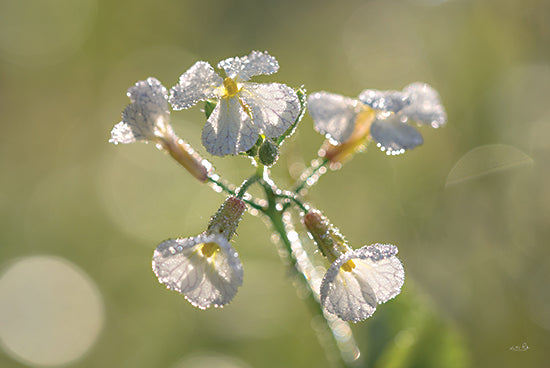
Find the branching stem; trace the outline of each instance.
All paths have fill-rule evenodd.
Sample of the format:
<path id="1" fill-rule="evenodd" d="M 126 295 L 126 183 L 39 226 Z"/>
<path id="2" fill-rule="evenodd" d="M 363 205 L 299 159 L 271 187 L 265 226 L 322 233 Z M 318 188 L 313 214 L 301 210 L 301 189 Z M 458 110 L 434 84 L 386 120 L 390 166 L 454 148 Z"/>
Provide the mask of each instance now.
<path id="1" fill-rule="evenodd" d="M 354 364 L 344 357 L 350 353 L 342 347 L 330 321 L 326 319 L 321 306 L 315 296 L 316 292 L 308 281 L 308 276 L 301 270 L 292 247 L 292 243 L 287 232 L 284 216 L 292 205 L 302 212 L 307 213 L 310 209 L 308 205 L 304 203 L 299 194 L 304 188 L 313 186 L 317 180 L 310 180 L 316 176 L 322 174 L 321 168 L 325 167 L 328 162 L 325 158 L 322 162 L 317 161 L 317 165 L 314 164 L 304 172 L 303 178 L 292 191 L 279 189 L 270 177 L 268 168 L 258 163 L 255 173 L 248 178 L 236 189 L 234 185 L 223 180 L 218 175 L 210 173 L 207 180 L 214 185 L 214 189 L 219 192 L 221 190 L 244 201 L 250 206 L 267 217 L 273 229 L 277 234 L 283 247 L 288 255 L 293 273 L 303 287 L 308 289 L 307 303 L 311 308 L 314 318 L 319 321 L 323 321 L 325 328 L 321 330 L 332 332 L 332 343 L 328 343 L 334 348 L 328 348 L 327 344 L 322 344 L 326 351 L 335 365 L 341 367 L 350 367 Z M 265 201 L 261 201 L 246 194 L 249 187 L 257 182 L 265 192 Z M 341 354 L 330 354 L 336 349 Z"/>

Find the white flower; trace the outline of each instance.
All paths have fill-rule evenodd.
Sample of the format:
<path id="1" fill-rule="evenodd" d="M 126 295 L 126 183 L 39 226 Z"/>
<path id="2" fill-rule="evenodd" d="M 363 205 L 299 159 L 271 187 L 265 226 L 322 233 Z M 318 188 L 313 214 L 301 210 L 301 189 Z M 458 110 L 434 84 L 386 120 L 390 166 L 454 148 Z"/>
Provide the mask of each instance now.
<path id="1" fill-rule="evenodd" d="M 173 135 L 173 131 L 169 123 L 170 117 L 169 106 L 167 100 L 167 90 L 156 78 L 149 78 L 145 81 L 139 81 L 133 86 L 128 89 L 127 95 L 131 99 L 132 103 L 128 105 L 122 114 L 122 121 L 115 125 L 111 132 L 111 139 L 108 141 L 115 144 L 121 143 L 126 144 L 138 141 L 148 141 L 155 142 L 169 135 Z"/>
<path id="2" fill-rule="evenodd" d="M 435 129 L 447 123 L 447 114 L 440 100 L 440 97 L 437 91 L 427 84 L 419 82 L 415 82 L 405 87 L 403 93 L 407 95 L 410 103 L 403 108 L 398 114 L 403 122 L 412 121 L 422 125 L 429 125 Z"/>
<path id="3" fill-rule="evenodd" d="M 447 116 L 445 110 L 440 101 L 439 95 L 433 88 L 426 84 L 417 82 L 407 86 L 401 91 L 382 91 L 369 89 L 362 91 L 357 100 L 325 92 L 320 92 L 310 95 L 308 101 L 308 109 L 314 121 L 316 130 L 327 136 L 338 144 L 342 144 L 348 140 L 356 128 L 359 114 L 365 113 L 370 109 L 376 111 L 376 117 L 370 126 L 370 134 L 380 148 L 388 154 L 400 154 L 423 143 L 423 138 L 419 131 L 408 123 L 414 122 L 420 125 L 429 125 L 436 128 L 446 124 Z"/>
<path id="4" fill-rule="evenodd" d="M 281 136 L 297 118 L 300 110 L 300 103 L 295 91 L 286 85 L 277 83 L 263 84 L 247 82 L 252 76 L 277 72 L 279 65 L 275 58 L 264 52 L 253 51 L 247 56 L 230 58 L 219 62 L 218 68 L 224 69 L 227 77 L 224 79 L 216 73 L 209 63 L 202 61 L 197 62 L 181 76 L 178 84 L 172 88 L 169 100 L 174 110 L 186 109 L 203 100 L 218 99 L 219 101 L 205 124 L 202 134 L 202 141 L 208 152 L 214 155 L 222 156 L 230 154 L 234 155 L 248 150 L 254 145 L 260 134 L 273 138 Z"/>
<path id="5" fill-rule="evenodd" d="M 445 110 L 440 101 L 439 94 L 428 84 L 416 82 L 405 87 L 402 92 L 394 91 L 365 90 L 359 96 L 359 100 L 368 106 L 381 112 L 372 123 L 370 134 L 380 148 L 388 154 L 394 155 L 404 153 L 406 149 L 411 149 L 423 143 L 423 139 L 418 129 L 406 123 L 414 122 L 420 125 L 429 125 L 434 128 L 438 128 L 446 123 L 447 117 Z"/>
<path id="6" fill-rule="evenodd" d="M 334 261 L 324 276 L 321 286 L 321 304 L 327 311 L 336 315 L 345 321 L 358 322 L 371 316 L 375 311 L 378 304 L 384 303 L 399 294 L 404 281 L 404 272 L 403 265 L 397 257 L 397 247 L 387 244 L 376 244 L 369 246 L 365 246 L 360 249 L 348 251 Z"/>
<path id="7" fill-rule="evenodd" d="M 367 108 L 357 100 L 349 98 L 336 94 L 321 91 L 309 95 L 308 100 L 308 111 L 314 121 L 314 127 L 317 131 L 338 143 L 343 143 L 350 137 L 354 130 L 357 115 Z"/>
<path id="8" fill-rule="evenodd" d="M 170 239 L 160 243 L 154 252 L 152 266 L 155 274 L 160 282 L 169 288 L 183 294 L 190 303 L 199 308 L 204 309 L 211 307 L 221 307 L 230 302 L 242 284 L 243 278 L 243 269 L 237 253 L 226 238 L 220 234 L 208 234 L 204 233 L 197 236 L 189 238 Z"/>

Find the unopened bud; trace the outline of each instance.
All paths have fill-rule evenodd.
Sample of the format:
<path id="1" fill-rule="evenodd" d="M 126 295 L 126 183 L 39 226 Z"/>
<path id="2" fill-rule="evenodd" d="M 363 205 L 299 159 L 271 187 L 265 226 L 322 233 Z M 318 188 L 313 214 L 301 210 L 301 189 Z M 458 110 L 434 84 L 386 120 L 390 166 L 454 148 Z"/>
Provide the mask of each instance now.
<path id="1" fill-rule="evenodd" d="M 267 137 L 259 148 L 258 152 L 260 163 L 268 167 L 273 165 L 277 160 L 279 156 L 279 149 L 277 145 L 270 139 Z"/>
<path id="2" fill-rule="evenodd" d="M 228 241 L 233 236 L 245 210 L 246 210 L 246 206 L 245 202 L 235 197 L 228 197 L 222 206 L 218 210 L 216 214 L 212 217 L 206 231 L 207 234 L 222 234 Z"/>
<path id="3" fill-rule="evenodd" d="M 317 210 L 312 210 L 303 216 L 303 223 L 311 236 L 322 253 L 331 263 L 340 257 L 340 255 L 350 250 L 351 250 L 344 237 L 336 227 L 332 224 Z"/>

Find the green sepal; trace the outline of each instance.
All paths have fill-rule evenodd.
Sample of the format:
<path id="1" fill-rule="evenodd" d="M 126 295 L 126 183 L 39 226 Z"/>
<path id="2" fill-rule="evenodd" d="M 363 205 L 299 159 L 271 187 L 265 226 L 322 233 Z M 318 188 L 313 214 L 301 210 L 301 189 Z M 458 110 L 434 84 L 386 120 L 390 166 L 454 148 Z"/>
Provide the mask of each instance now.
<path id="1" fill-rule="evenodd" d="M 216 106 L 218 102 L 219 101 L 211 100 L 206 100 L 205 103 L 204 111 L 207 119 L 208 119 Z"/>
<path id="2" fill-rule="evenodd" d="M 305 88 L 302 85 L 299 89 L 295 90 L 300 102 L 300 110 L 298 115 L 295 121 L 282 135 L 275 139 L 275 143 L 280 146 L 286 138 L 290 136 L 295 132 L 297 125 L 303 117 L 305 113 L 307 105 L 307 97 Z"/>
<path id="3" fill-rule="evenodd" d="M 259 147 L 260 147 L 264 140 L 264 136 L 262 135 L 260 135 L 258 139 L 254 145 L 247 151 L 245 152 L 241 152 L 240 155 L 245 155 L 253 158 L 257 155 Z"/>

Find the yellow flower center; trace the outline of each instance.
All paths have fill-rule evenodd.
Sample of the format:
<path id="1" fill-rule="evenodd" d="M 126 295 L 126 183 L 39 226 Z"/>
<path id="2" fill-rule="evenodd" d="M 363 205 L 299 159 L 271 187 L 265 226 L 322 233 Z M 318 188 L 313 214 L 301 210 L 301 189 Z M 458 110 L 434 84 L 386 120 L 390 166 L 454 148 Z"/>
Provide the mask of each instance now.
<path id="1" fill-rule="evenodd" d="M 342 270 L 344 270 L 346 272 L 351 272 L 355 266 L 354 262 L 351 260 L 349 260 L 341 266 Z"/>
<path id="2" fill-rule="evenodd" d="M 223 82 L 223 83 L 225 90 L 224 98 L 229 98 L 233 97 L 239 92 L 239 88 L 237 84 L 232 78 L 228 77 L 226 77 Z"/>
<path id="3" fill-rule="evenodd" d="M 211 242 L 209 243 L 205 243 L 201 248 L 201 253 L 208 258 L 210 257 L 216 252 L 220 250 L 220 248 L 217 243 Z"/>

